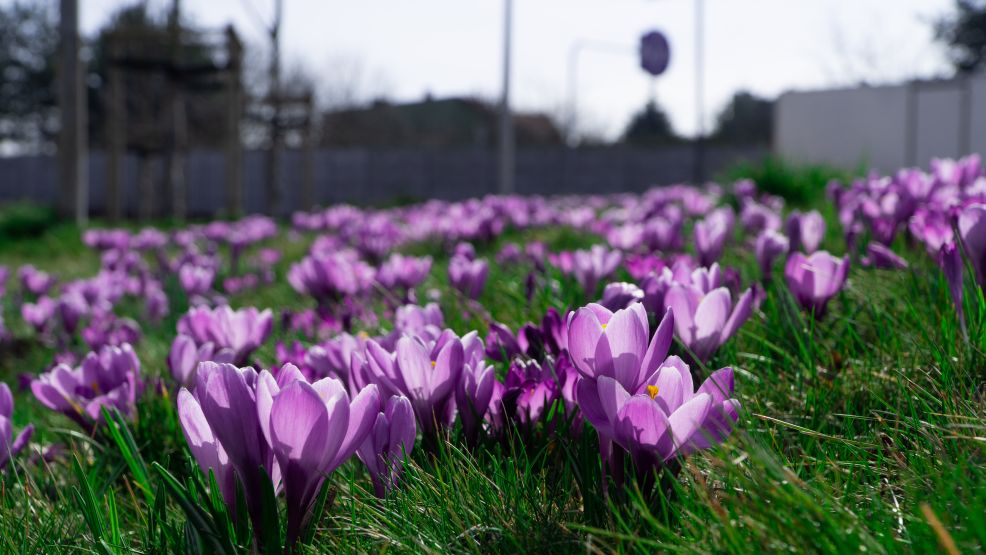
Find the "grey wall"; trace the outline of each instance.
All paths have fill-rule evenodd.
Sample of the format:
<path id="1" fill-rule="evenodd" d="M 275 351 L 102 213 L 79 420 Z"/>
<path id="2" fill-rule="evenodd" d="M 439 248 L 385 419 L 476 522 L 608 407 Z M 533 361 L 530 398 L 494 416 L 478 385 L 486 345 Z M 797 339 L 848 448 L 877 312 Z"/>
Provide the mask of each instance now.
<path id="1" fill-rule="evenodd" d="M 496 153 L 478 148 L 446 149 L 404 148 L 325 149 L 314 152 L 315 202 L 321 206 L 334 203 L 379 204 L 401 199 L 462 199 L 496 192 Z M 523 194 L 602 193 L 646 190 L 650 186 L 692 181 L 695 151 L 690 145 L 653 148 L 609 147 L 570 149 L 561 147 L 520 149 L 517 153 L 515 192 Z M 25 199 L 55 206 L 57 177 L 55 159 L 49 156 L 0 158 L 0 202 Z M 221 152 L 192 151 L 186 159 L 187 205 L 192 216 L 218 215 L 224 205 L 224 158 Z M 267 204 L 263 178 L 266 158 L 263 151 L 247 151 L 244 156 L 244 195 L 246 212 L 265 213 Z M 711 177 L 739 161 L 758 160 L 768 153 L 766 146 L 734 147 L 710 145 L 706 148 L 705 175 Z M 291 211 L 308 207 L 301 206 L 302 152 L 289 150 L 283 157 L 286 210 Z M 90 211 L 97 215 L 105 213 L 106 167 L 104 154 L 95 151 L 90 157 Z M 132 217 L 137 213 L 137 165 L 135 156 L 126 156 L 123 169 L 123 205 L 126 214 Z M 163 176 L 163 165 L 158 161 L 153 168 L 159 184 Z M 158 206 L 167 206 L 159 188 Z"/>
<path id="2" fill-rule="evenodd" d="M 784 93 L 775 104 L 774 148 L 782 156 L 799 162 L 826 163 L 852 170 L 863 161 L 880 171 L 889 172 L 905 166 L 926 166 L 932 157 L 957 157 L 973 152 L 986 153 L 986 75 L 939 81 L 913 82 L 901 85 Z"/>

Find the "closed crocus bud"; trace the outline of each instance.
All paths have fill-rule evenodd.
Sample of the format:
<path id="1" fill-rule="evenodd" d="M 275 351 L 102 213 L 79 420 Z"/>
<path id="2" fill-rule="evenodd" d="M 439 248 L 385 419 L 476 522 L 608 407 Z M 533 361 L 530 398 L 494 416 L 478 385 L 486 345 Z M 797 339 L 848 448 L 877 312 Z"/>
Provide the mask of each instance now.
<path id="1" fill-rule="evenodd" d="M 488 264 L 484 259 L 471 260 L 458 255 L 451 258 L 448 268 L 448 272 L 450 284 L 469 298 L 478 299 L 484 289 L 488 273 Z"/>
<path id="2" fill-rule="evenodd" d="M 211 268 L 189 264 L 181 266 L 179 273 L 179 281 L 186 294 L 190 296 L 197 295 L 203 295 L 209 291 L 215 278 L 215 270 Z"/>
<path id="3" fill-rule="evenodd" d="M 572 255 L 572 272 L 584 291 L 590 298 L 594 298 L 599 282 L 609 277 L 618 268 L 622 261 L 622 254 L 618 251 L 608 249 L 601 245 L 594 245 L 591 249 L 575 251 Z"/>
<path id="4" fill-rule="evenodd" d="M 824 219 L 819 212 L 814 210 L 803 214 L 796 210 L 791 212 L 786 222 L 786 229 L 790 242 L 791 251 L 800 250 L 810 254 L 816 251 L 824 237 L 826 228 Z"/>
<path id="5" fill-rule="evenodd" d="M 758 235 L 755 245 L 755 253 L 757 261 L 761 271 L 762 281 L 769 282 L 771 279 L 773 264 L 776 258 L 786 253 L 789 247 L 789 241 L 785 236 L 774 230 L 767 230 Z"/>
<path id="6" fill-rule="evenodd" d="M 491 359 L 498 361 L 510 360 L 521 353 L 521 349 L 518 340 L 510 329 L 504 325 L 497 322 L 490 322 L 490 331 L 486 338 L 485 354 Z"/>
<path id="7" fill-rule="evenodd" d="M 963 261 L 959 248 L 953 243 L 945 243 L 941 248 L 937 257 L 937 261 L 944 273 L 949 286 L 950 293 L 957 315 L 960 325 L 964 333 L 966 333 L 966 325 L 964 316 L 963 301 L 964 296 L 963 277 Z"/>
<path id="8" fill-rule="evenodd" d="M 895 253 L 888 247 L 879 243 L 873 242 L 867 243 L 867 251 L 866 256 L 861 259 L 861 264 L 865 267 L 869 267 L 887 269 L 906 269 L 908 265 L 907 261 Z"/>
<path id="9" fill-rule="evenodd" d="M 633 303 L 642 301 L 645 296 L 645 292 L 640 288 L 634 284 L 625 282 L 616 282 L 605 285 L 603 292 L 602 298 L 598 303 L 610 310 L 617 310 L 625 308 Z"/>
<path id="10" fill-rule="evenodd" d="M 734 307 L 730 291 L 723 286 L 706 293 L 694 285 L 676 284 L 671 285 L 665 296 L 665 303 L 674 313 L 675 330 L 678 337 L 700 361 L 707 361 L 718 348 L 735 334 L 752 313 L 753 294 L 751 289 L 747 289 L 739 298 Z"/>
<path id="11" fill-rule="evenodd" d="M 785 277 L 789 289 L 799 304 L 806 310 L 813 310 L 817 318 L 824 315 L 827 303 L 833 297 L 844 287 L 847 278 L 850 261 L 848 257 L 838 258 L 825 251 L 819 251 L 807 257 L 798 251 L 790 255 L 785 266 Z"/>
<path id="12" fill-rule="evenodd" d="M 396 486 L 402 472 L 404 458 L 412 452 L 415 443 L 416 429 L 414 414 L 409 400 L 401 396 L 391 396 L 377 414 L 372 428 L 357 451 L 358 458 L 365 464 L 374 486 L 375 495 L 379 498 L 384 498 L 388 492 Z"/>
<path id="13" fill-rule="evenodd" d="M 721 208 L 714 211 L 704 218 L 696 222 L 694 226 L 694 235 L 695 247 L 701 264 L 706 266 L 715 262 L 721 257 L 725 244 L 733 230 L 734 218 L 733 212 L 727 208 Z"/>
<path id="14" fill-rule="evenodd" d="M 958 229 L 964 246 L 974 270 L 976 280 L 982 289 L 986 289 L 986 204 L 976 203 L 965 207 L 958 215 Z"/>
<path id="15" fill-rule="evenodd" d="M 9 388 L 6 383 L 0 383 L 0 470 L 4 469 L 10 460 L 18 454 L 28 443 L 34 431 L 34 425 L 29 425 L 22 429 L 20 433 L 15 436 L 11 419 L 14 407 L 13 397 Z"/>
<path id="16" fill-rule="evenodd" d="M 484 364 L 481 360 L 476 362 L 465 365 L 455 391 L 455 399 L 459 416 L 467 442 L 471 445 L 475 444 L 492 397 L 495 379 L 495 374 L 493 366 Z"/>

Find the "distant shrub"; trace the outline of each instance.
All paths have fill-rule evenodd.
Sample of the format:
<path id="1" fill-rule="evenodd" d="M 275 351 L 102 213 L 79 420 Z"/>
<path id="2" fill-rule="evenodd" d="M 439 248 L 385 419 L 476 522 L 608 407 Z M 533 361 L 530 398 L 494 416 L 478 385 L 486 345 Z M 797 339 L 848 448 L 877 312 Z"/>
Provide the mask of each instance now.
<path id="1" fill-rule="evenodd" d="M 743 179 L 751 179 L 758 185 L 758 190 L 782 197 L 790 203 L 796 205 L 804 205 L 809 204 L 823 196 L 827 183 L 833 179 L 846 182 L 866 171 L 862 166 L 855 171 L 847 171 L 827 165 L 794 164 L 773 155 L 758 162 L 742 162 L 725 171 L 720 179 L 721 183 L 727 184 Z"/>
<path id="2" fill-rule="evenodd" d="M 28 238 L 39 236 L 55 224 L 57 220 L 54 212 L 51 208 L 27 202 L 17 202 L 0 206 L 0 240 Z"/>

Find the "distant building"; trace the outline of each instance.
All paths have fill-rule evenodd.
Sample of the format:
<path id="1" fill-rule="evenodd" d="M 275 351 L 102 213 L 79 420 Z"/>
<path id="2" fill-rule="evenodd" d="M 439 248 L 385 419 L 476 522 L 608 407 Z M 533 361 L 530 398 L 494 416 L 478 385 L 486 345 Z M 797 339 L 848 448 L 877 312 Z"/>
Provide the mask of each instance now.
<path id="1" fill-rule="evenodd" d="M 496 144 L 497 122 L 497 107 L 476 99 L 456 98 L 433 99 L 429 96 L 421 101 L 400 104 L 378 101 L 368 107 L 329 112 L 323 116 L 321 145 L 332 147 L 379 146 L 424 146 L 435 147 L 468 146 L 492 147 Z M 549 116 L 541 113 L 514 113 L 514 125 L 517 145 L 562 145 L 562 134 Z"/>

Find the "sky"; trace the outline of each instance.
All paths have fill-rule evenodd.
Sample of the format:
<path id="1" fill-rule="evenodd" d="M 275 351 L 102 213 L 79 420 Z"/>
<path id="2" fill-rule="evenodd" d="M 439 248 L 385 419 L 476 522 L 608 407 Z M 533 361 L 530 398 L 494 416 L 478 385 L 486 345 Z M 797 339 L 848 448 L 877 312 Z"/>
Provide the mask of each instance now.
<path id="1" fill-rule="evenodd" d="M 511 95 L 515 109 L 565 114 L 570 112 L 571 52 L 579 43 L 575 75 L 577 125 L 580 132 L 616 138 L 632 115 L 655 94 L 679 133 L 692 136 L 698 127 L 695 93 L 696 3 L 703 0 L 513 0 L 513 59 Z M 954 0 L 704 0 L 706 128 L 714 126 L 715 116 L 738 89 L 773 98 L 786 91 L 851 86 L 864 81 L 873 84 L 948 75 L 945 53 L 933 40 L 932 22 L 950 11 Z M 286 66 L 304 64 L 327 88 L 354 89 L 363 97 L 384 96 L 395 101 L 420 99 L 429 93 L 435 97 L 471 95 L 492 99 L 500 97 L 503 53 L 503 0 L 284 0 L 283 49 Z M 263 45 L 274 0 L 182 0 L 186 16 L 201 26 L 221 26 L 231 22 L 248 42 Z M 665 33 L 671 46 L 671 62 L 665 74 L 653 80 L 640 69 L 635 48 L 641 34 L 655 29 Z M 97 30 L 125 0 L 81 0 L 82 32 Z M 153 7 L 164 9 L 170 0 L 148 0 Z"/>

